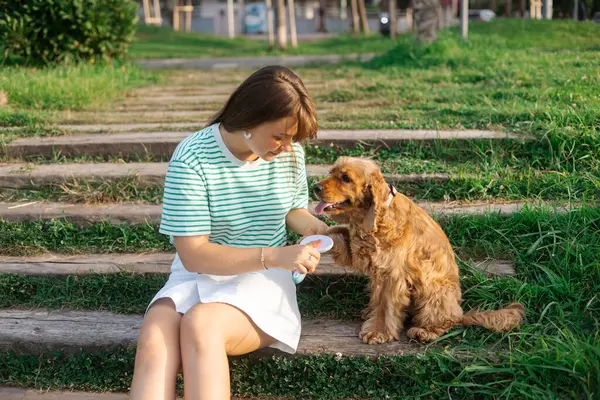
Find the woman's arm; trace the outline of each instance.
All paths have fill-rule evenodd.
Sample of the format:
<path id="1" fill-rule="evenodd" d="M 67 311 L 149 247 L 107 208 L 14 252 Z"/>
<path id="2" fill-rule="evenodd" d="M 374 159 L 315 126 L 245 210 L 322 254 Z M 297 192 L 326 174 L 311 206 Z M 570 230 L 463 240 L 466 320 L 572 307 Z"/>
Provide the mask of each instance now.
<path id="1" fill-rule="evenodd" d="M 261 248 L 240 248 L 216 244 L 208 242 L 208 236 L 174 236 L 174 243 L 180 258 L 187 271 L 213 275 L 235 275 L 264 269 L 261 263 Z M 320 259 L 320 253 L 312 246 L 304 246 L 297 245 L 282 247 L 263 247 L 264 263 L 267 268 L 281 268 L 292 271 L 296 270 L 303 274 L 313 272 Z"/>
<path id="2" fill-rule="evenodd" d="M 298 208 L 290 210 L 286 217 L 286 224 L 288 228 L 299 235 L 306 236 L 316 234 L 325 234 L 328 227 L 325 223 L 309 213 L 309 211 L 303 208 Z"/>

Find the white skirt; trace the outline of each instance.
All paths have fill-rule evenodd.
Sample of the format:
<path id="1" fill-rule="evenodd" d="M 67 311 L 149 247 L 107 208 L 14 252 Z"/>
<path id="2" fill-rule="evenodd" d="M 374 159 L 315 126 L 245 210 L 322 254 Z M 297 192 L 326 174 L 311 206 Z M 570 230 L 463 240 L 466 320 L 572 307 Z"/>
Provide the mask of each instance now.
<path id="1" fill-rule="evenodd" d="M 277 341 L 270 346 L 288 353 L 296 353 L 301 331 L 301 320 L 296 297 L 296 286 L 293 282 L 291 272 L 276 268 L 267 270 L 230 276 L 218 276 L 195 273 L 186 271 L 177 253 L 171 267 L 171 273 L 167 282 L 151 301 L 148 308 L 157 300 L 161 298 L 171 298 L 175 305 L 177 312 L 184 314 L 193 306 L 198 303 L 209 303 L 216 302 L 229 304 L 245 312 L 262 331 Z"/>

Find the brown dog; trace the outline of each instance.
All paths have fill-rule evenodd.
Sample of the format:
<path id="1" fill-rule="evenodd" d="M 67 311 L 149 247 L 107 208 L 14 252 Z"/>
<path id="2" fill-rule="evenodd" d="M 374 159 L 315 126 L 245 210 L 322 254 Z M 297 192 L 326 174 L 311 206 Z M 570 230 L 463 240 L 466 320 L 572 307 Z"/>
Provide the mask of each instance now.
<path id="1" fill-rule="evenodd" d="M 408 312 L 412 317 L 412 326 L 407 332 L 407 337 L 424 342 L 435 340 L 456 324 L 479 325 L 496 332 L 509 330 L 520 325 L 524 314 L 524 306 L 515 302 L 504 309 L 484 312 L 474 311 L 464 314 L 461 305 L 461 291 L 459 279 L 459 272 L 449 240 L 439 225 L 419 206 L 387 184 L 377 164 L 367 159 L 341 157 L 333 168 L 329 177 L 319 182 L 314 191 L 320 202 L 315 209 L 316 214 L 325 213 L 333 220 L 348 225 L 332 227 L 328 233 L 334 240 L 333 256 L 336 264 L 361 271 L 370 277 L 370 303 L 363 313 L 364 322 L 360 332 L 360 339 L 368 344 L 383 343 L 399 339 Z"/>

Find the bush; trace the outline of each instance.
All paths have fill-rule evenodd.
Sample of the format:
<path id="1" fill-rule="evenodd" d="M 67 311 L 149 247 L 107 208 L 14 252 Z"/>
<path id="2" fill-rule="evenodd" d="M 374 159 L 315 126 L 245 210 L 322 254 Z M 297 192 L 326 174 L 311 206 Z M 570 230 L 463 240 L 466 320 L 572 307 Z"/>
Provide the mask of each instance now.
<path id="1" fill-rule="evenodd" d="M 0 0 L 0 46 L 4 46 L 4 58 L 20 57 L 24 63 L 31 64 L 78 61 L 82 59 L 107 60 L 124 56 L 132 39 L 137 18 L 137 5 L 131 0 Z"/>

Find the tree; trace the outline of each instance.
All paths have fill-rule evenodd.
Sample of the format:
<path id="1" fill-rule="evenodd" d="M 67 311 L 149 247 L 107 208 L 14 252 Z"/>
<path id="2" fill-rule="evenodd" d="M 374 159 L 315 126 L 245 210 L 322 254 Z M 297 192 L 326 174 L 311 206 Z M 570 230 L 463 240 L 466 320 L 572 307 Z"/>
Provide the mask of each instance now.
<path id="1" fill-rule="evenodd" d="M 358 5 L 361 23 L 362 30 L 365 35 L 369 35 L 369 30 L 367 17 L 366 12 L 365 0 L 358 0 Z"/>
<path id="2" fill-rule="evenodd" d="M 358 34 L 359 32 L 359 20 L 358 7 L 357 0 L 352 0 L 350 1 L 351 5 L 352 23 L 352 29 L 354 34 Z"/>
<path id="3" fill-rule="evenodd" d="M 277 30 L 278 44 L 280 49 L 285 50 L 287 47 L 287 36 L 285 8 L 285 0 L 277 0 Z"/>
<path id="4" fill-rule="evenodd" d="M 414 20 L 416 35 L 416 37 L 419 42 L 428 43 L 434 42 L 437 38 L 438 24 L 438 9 L 440 6 L 440 0 L 413 0 Z"/>
<path id="5" fill-rule="evenodd" d="M 318 12 L 319 16 L 319 21 L 318 32 L 322 32 L 323 33 L 327 32 L 326 25 L 326 0 L 319 0 L 319 8 Z"/>
<path id="6" fill-rule="evenodd" d="M 396 0 L 387 0 L 388 12 L 389 16 L 390 36 L 391 40 L 396 38 L 398 28 L 397 27 L 397 15 L 396 11 L 397 7 Z"/>
<path id="7" fill-rule="evenodd" d="M 296 27 L 295 8 L 295 4 L 294 0 L 288 0 L 289 21 L 290 31 L 290 37 L 292 49 L 297 47 L 297 31 Z"/>
<path id="8" fill-rule="evenodd" d="M 275 40 L 273 22 L 274 18 L 273 13 L 273 7 L 272 0 L 265 0 L 265 4 L 267 11 L 266 18 L 267 16 L 267 30 L 268 42 L 271 49 L 273 49 L 275 45 Z"/>

